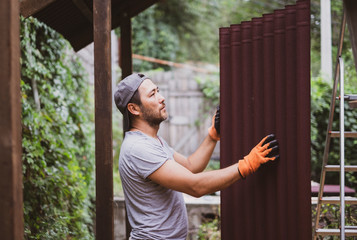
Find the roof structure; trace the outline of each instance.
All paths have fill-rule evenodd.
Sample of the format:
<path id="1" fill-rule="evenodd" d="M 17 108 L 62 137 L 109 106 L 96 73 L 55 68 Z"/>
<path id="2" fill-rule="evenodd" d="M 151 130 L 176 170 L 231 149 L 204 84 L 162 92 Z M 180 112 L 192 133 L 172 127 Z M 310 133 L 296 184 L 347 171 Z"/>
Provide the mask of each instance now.
<path id="1" fill-rule="evenodd" d="M 20 0 L 20 14 L 26 17 L 33 16 L 63 35 L 71 44 L 75 51 L 77 51 L 94 41 L 93 40 L 93 0 Z M 111 15 L 111 28 L 114 29 L 120 26 L 122 18 L 132 18 L 149 7 L 158 2 L 160 0 L 111 0 L 111 6 L 112 10 Z"/>

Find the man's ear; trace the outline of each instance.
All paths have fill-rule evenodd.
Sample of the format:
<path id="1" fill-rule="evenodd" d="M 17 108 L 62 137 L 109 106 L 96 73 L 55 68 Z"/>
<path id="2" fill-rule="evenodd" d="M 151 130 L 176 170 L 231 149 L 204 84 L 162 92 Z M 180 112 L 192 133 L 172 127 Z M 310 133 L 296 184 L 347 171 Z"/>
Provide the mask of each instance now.
<path id="1" fill-rule="evenodd" d="M 134 103 L 128 103 L 127 107 L 129 112 L 132 114 L 137 116 L 138 114 L 139 116 L 140 110 L 140 109 L 138 105 Z"/>

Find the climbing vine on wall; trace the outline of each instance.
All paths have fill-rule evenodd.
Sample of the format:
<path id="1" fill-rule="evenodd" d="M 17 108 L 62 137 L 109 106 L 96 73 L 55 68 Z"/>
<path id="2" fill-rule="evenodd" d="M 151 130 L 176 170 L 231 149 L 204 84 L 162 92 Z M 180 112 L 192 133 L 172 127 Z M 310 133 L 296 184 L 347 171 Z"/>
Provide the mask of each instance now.
<path id="1" fill-rule="evenodd" d="M 88 82 L 85 78 L 83 69 L 78 61 L 73 55 L 70 46 L 59 34 L 33 18 L 25 19 L 21 18 L 21 75 L 23 155 L 23 186 L 25 239 L 93 239 L 93 212 L 94 180 L 93 171 L 94 167 L 93 136 L 93 125 L 90 120 L 92 113 L 89 102 Z"/>

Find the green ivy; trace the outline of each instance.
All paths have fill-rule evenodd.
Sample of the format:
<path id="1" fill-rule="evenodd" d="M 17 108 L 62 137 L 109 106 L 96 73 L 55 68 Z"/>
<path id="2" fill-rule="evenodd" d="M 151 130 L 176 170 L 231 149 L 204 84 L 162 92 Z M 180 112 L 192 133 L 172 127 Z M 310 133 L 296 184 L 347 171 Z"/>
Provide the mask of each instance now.
<path id="1" fill-rule="evenodd" d="M 196 77 L 196 79 L 195 79 L 199 86 L 206 100 L 212 103 L 213 106 L 217 106 L 219 105 L 220 97 L 220 90 L 219 73 L 214 73 L 210 75 L 208 75 L 204 78 L 200 77 Z"/>
<path id="2" fill-rule="evenodd" d="M 325 204 L 321 206 L 321 214 L 319 220 L 319 228 L 330 229 L 338 229 L 340 226 L 340 206 L 335 204 Z M 345 222 L 346 226 L 355 226 L 357 223 L 357 206 L 355 205 L 346 204 L 345 209 Z M 322 239 L 326 240 L 336 240 L 340 239 L 340 236 L 327 236 Z M 316 216 L 316 206 L 312 206 L 312 212 L 313 226 Z M 356 238 L 352 237 L 347 237 L 344 239 L 349 240 L 353 240 Z"/>
<path id="3" fill-rule="evenodd" d="M 155 10 L 157 6 L 152 6 L 154 7 L 149 8 L 134 18 L 133 19 L 133 31 L 133 53 L 139 54 L 165 60 L 171 60 L 176 58 L 176 53 L 178 50 L 178 39 L 175 37 L 176 35 L 173 28 L 169 26 L 164 22 L 159 20 L 161 18 Z M 133 69 L 136 71 L 146 71 L 162 67 L 169 70 L 169 67 L 160 65 L 160 64 L 134 59 L 133 62 Z"/>
<path id="4" fill-rule="evenodd" d="M 214 219 L 210 221 L 207 221 L 200 225 L 197 236 L 197 239 L 202 240 L 219 240 L 221 239 L 220 224 L 220 220 L 217 218 Z"/>
<path id="5" fill-rule="evenodd" d="M 78 61 L 73 55 L 69 45 L 60 35 L 42 23 L 33 18 L 21 19 L 21 72 L 23 153 L 22 157 L 23 163 L 24 230 L 24 239 L 93 239 L 94 166 L 93 135 L 93 125 L 90 120 L 92 113 L 89 103 L 88 83 L 84 77 L 84 70 Z"/>

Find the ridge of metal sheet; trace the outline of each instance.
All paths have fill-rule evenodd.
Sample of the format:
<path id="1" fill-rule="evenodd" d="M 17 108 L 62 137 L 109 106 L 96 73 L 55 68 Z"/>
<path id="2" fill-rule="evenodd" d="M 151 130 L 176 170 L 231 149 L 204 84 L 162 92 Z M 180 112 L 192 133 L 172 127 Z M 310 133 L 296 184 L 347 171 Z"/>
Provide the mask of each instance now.
<path id="1" fill-rule="evenodd" d="M 356 71 L 357 69 L 357 1 L 351 0 L 344 0 L 344 8 L 347 15 L 347 22 L 349 33 L 350 40 L 354 58 L 355 65 Z"/>

